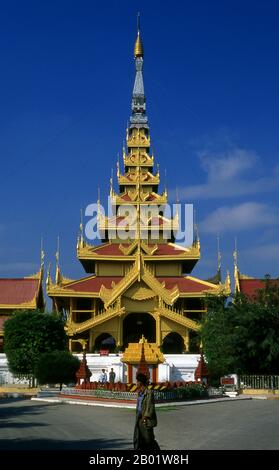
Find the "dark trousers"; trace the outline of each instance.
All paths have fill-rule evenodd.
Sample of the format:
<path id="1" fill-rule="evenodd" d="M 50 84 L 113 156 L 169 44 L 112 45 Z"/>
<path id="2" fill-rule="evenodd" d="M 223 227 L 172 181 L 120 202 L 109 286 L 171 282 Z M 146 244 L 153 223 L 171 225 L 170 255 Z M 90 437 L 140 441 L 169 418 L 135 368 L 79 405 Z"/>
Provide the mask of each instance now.
<path id="1" fill-rule="evenodd" d="M 137 417 L 134 430 L 134 437 L 133 441 L 135 450 L 154 450 L 152 451 L 160 450 L 159 446 L 156 440 L 155 439 L 154 432 L 152 427 L 147 427 L 141 420 L 141 418 Z"/>

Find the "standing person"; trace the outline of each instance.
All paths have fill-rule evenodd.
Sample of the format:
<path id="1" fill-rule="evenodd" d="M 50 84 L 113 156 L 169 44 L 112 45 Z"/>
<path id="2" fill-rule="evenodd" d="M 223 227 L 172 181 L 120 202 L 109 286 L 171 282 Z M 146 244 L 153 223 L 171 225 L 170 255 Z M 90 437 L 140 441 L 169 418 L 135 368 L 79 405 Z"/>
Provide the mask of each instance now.
<path id="1" fill-rule="evenodd" d="M 111 370 L 109 374 L 109 382 L 113 384 L 115 383 L 115 379 L 116 375 L 113 368 L 111 368 Z"/>
<path id="2" fill-rule="evenodd" d="M 102 369 L 102 373 L 101 373 L 99 378 L 99 382 L 104 383 L 108 382 L 107 381 L 107 374 L 105 370 L 106 369 Z"/>
<path id="3" fill-rule="evenodd" d="M 148 378 L 143 373 L 138 373 L 136 377 L 137 381 L 138 390 L 139 390 L 137 403 L 136 414 L 136 420 L 134 432 L 134 449 L 139 450 L 145 449 L 146 450 L 160 450 L 159 446 L 155 438 L 153 429 L 157 424 L 157 418 L 155 409 L 154 396 L 153 391 L 148 389 Z"/>

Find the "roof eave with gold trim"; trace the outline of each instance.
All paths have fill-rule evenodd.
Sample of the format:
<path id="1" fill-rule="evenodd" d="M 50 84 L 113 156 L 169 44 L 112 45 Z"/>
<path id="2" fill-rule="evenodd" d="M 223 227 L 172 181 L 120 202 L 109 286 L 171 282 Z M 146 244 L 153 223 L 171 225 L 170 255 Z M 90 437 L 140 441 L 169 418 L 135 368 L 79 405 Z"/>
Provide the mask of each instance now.
<path id="1" fill-rule="evenodd" d="M 30 301 L 17 304 L 0 304 L 0 310 L 8 310 L 27 309 L 32 309 L 32 310 L 37 308 L 37 296 L 34 301 L 34 299 L 33 299 Z"/>

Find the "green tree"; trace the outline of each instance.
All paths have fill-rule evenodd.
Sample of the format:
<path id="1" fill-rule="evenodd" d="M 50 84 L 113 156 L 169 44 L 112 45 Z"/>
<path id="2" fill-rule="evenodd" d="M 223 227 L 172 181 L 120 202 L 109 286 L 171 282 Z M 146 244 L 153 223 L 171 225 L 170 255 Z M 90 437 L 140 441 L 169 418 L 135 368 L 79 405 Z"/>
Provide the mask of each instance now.
<path id="1" fill-rule="evenodd" d="M 230 312 L 230 307 L 226 308 L 226 303 L 227 299 L 224 297 L 208 297 L 206 301 L 207 307 L 207 314 L 202 323 L 200 333 L 203 347 L 208 365 L 209 372 L 211 377 L 211 381 L 217 379 L 218 381 L 220 377 L 230 372 L 234 372 L 234 354 L 232 336 L 233 327 L 231 323 Z"/>
<path id="2" fill-rule="evenodd" d="M 40 384 L 55 383 L 60 383 L 60 391 L 62 388 L 62 384 L 76 383 L 76 373 L 80 365 L 80 362 L 78 358 L 74 356 L 68 351 L 53 351 L 40 354 L 40 355 L 35 368 L 35 376 Z"/>
<path id="3" fill-rule="evenodd" d="M 233 372 L 241 374 L 278 374 L 279 370 L 279 290 L 278 285 L 267 278 L 264 289 L 259 290 L 252 300 L 241 294 L 236 295 L 233 301 L 229 305 L 225 298 L 207 298 L 208 313 L 201 326 L 201 335 L 204 349 L 210 372 L 214 378 Z"/>
<path id="4" fill-rule="evenodd" d="M 6 321 L 4 325 L 4 350 L 7 356 L 9 369 L 13 374 L 23 376 L 32 380 L 32 385 L 34 385 L 34 373 L 36 364 L 41 353 L 46 352 L 50 352 L 54 350 L 66 350 L 67 344 L 67 337 L 64 328 L 64 322 L 58 314 L 54 313 L 43 313 L 39 311 L 26 310 L 24 311 L 18 311 L 13 314 L 11 318 Z"/>

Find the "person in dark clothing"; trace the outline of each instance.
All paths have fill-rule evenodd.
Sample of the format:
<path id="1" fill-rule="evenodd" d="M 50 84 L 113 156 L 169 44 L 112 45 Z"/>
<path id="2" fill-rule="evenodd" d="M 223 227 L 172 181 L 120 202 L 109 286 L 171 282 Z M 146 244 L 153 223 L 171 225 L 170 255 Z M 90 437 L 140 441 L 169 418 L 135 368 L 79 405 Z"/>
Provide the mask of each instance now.
<path id="1" fill-rule="evenodd" d="M 111 371 L 109 373 L 109 382 L 113 384 L 115 383 L 115 379 L 116 375 L 113 368 L 111 368 Z"/>
<path id="2" fill-rule="evenodd" d="M 155 409 L 154 396 L 153 391 L 148 389 L 148 379 L 145 374 L 138 373 L 136 377 L 137 381 L 138 391 L 139 391 L 138 396 L 136 412 L 136 421 L 134 431 L 134 437 L 133 441 L 134 445 L 134 449 L 139 450 L 143 449 L 156 451 L 161 449 L 155 439 L 153 428 L 157 426 L 157 418 Z"/>

